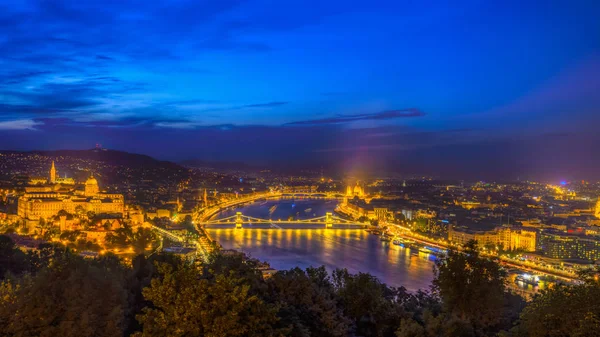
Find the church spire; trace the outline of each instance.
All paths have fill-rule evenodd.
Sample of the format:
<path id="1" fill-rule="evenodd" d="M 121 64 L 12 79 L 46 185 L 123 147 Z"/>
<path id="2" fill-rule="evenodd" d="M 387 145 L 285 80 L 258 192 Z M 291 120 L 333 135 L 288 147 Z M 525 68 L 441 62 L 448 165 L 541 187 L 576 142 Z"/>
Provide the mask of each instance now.
<path id="1" fill-rule="evenodd" d="M 53 160 L 52 163 L 50 171 L 50 183 L 54 184 L 55 182 L 56 184 L 56 172 L 55 163 Z"/>

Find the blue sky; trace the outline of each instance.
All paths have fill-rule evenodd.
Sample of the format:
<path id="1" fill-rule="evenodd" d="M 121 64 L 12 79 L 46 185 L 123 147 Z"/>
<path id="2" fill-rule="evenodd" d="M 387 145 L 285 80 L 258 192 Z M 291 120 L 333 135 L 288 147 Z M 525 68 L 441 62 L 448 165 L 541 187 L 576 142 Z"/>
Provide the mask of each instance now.
<path id="1" fill-rule="evenodd" d="M 488 172 L 480 176 L 541 176 L 553 178 L 593 177 L 598 163 L 593 153 L 600 141 L 597 131 L 600 102 L 600 31 L 597 20 L 600 4 L 595 1 L 288 1 L 223 0 L 217 1 L 1 1 L 0 6 L 0 149 L 91 148 L 96 142 L 112 148 L 145 153 L 164 159 L 238 160 L 252 163 L 318 166 L 337 164 L 345 168 L 366 168 L 368 162 L 389 171 L 458 175 Z M 437 167 L 444 157 L 444 168 Z"/>

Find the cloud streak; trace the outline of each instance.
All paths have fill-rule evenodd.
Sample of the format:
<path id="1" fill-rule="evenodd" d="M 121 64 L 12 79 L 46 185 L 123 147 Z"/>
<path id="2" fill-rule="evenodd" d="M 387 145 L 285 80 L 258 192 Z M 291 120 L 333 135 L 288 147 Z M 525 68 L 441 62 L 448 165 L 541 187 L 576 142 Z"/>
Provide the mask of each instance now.
<path id="1" fill-rule="evenodd" d="M 418 109 L 414 108 L 403 109 L 389 110 L 376 113 L 370 113 L 350 115 L 340 115 L 335 117 L 291 122 L 285 125 L 323 125 L 340 124 L 361 121 L 369 121 L 386 120 L 404 118 L 412 118 L 425 116 L 425 113 Z"/>
<path id="2" fill-rule="evenodd" d="M 36 121 L 29 119 L 20 119 L 18 120 L 4 121 L 0 121 L 0 130 L 36 130 L 36 127 L 44 123 Z"/>

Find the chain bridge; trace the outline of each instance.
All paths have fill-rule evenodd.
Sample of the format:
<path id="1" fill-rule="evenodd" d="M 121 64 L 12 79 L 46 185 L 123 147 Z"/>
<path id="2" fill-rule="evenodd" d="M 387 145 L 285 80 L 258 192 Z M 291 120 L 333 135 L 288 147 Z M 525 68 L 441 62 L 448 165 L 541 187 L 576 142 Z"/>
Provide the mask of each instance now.
<path id="1" fill-rule="evenodd" d="M 235 224 L 235 228 L 243 228 L 243 224 L 266 224 L 272 227 L 283 229 L 277 225 L 284 224 L 321 224 L 325 226 L 325 228 L 331 228 L 335 225 L 356 225 L 355 221 L 343 219 L 333 215 L 331 212 L 327 212 L 325 216 L 307 219 L 293 220 L 277 220 L 256 218 L 242 214 L 242 212 L 236 212 L 236 214 L 225 218 L 210 220 L 197 223 L 199 225 L 204 227 L 214 225 Z"/>

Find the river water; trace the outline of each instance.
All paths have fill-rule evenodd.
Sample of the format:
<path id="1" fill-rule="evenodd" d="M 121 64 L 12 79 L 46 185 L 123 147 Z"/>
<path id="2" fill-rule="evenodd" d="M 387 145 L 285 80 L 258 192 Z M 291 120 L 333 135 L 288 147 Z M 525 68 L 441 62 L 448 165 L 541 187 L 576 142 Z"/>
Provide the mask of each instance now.
<path id="1" fill-rule="evenodd" d="M 429 288 L 433 275 L 434 256 L 399 247 L 390 243 L 381 241 L 378 236 L 370 234 L 361 229 L 323 229 L 324 225 L 319 226 L 313 225 L 311 229 L 306 229 L 305 225 L 295 225 L 293 229 L 284 229 L 270 228 L 264 225 L 247 226 L 243 229 L 236 229 L 231 225 L 223 225 L 222 228 L 209 228 L 208 233 L 226 249 L 236 249 L 244 252 L 255 258 L 269 262 L 273 268 L 280 270 L 298 267 L 303 268 L 323 265 L 330 271 L 336 268 L 346 268 L 353 273 L 363 272 L 372 274 L 391 286 L 404 286 L 410 291 Z M 277 220 L 278 219 L 287 220 L 291 215 L 297 219 L 304 219 L 322 216 L 334 209 L 338 201 L 324 200 L 281 200 L 259 202 L 233 210 L 228 210 L 220 214 L 220 218 L 231 216 L 237 211 L 252 217 Z"/>

